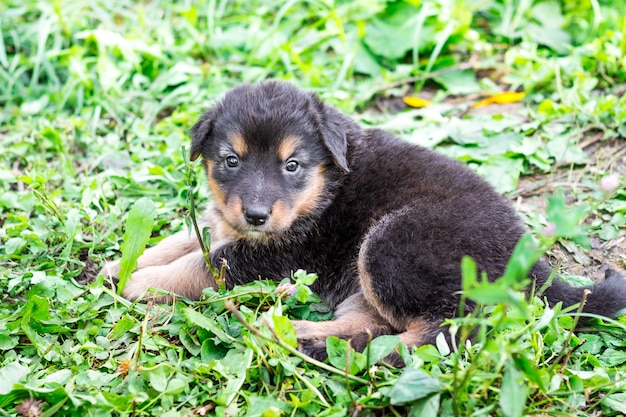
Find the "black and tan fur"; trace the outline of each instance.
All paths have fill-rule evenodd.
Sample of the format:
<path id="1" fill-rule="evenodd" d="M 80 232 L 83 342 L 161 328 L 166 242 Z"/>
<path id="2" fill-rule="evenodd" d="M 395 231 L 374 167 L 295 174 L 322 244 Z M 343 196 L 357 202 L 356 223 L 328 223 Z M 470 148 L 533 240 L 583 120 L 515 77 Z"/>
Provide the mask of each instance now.
<path id="1" fill-rule="evenodd" d="M 414 346 L 434 341 L 443 319 L 454 316 L 459 302 L 461 258 L 468 254 L 491 279 L 501 276 L 513 249 L 525 230 L 513 209 L 488 183 L 461 164 L 429 150 L 403 142 L 386 131 L 363 128 L 337 110 L 322 103 L 316 96 L 279 81 L 254 85 L 242 85 L 230 91 L 212 110 L 207 111 L 192 129 L 192 159 L 203 157 L 213 198 L 206 220 L 212 231 L 212 263 L 218 266 L 223 258 L 228 262 L 226 281 L 228 288 L 263 277 L 280 280 L 301 268 L 319 275 L 312 288 L 335 309 L 336 320 L 318 323 L 303 321 L 295 322 L 301 349 L 320 357 L 325 354 L 325 339 L 331 334 L 350 339 L 360 349 L 371 335 L 398 334 L 403 342 Z M 198 298 L 203 288 L 214 285 L 194 236 L 184 232 L 166 239 L 144 253 L 123 294 L 134 300 L 151 288 L 159 288 L 191 298 Z M 626 306 L 626 281 L 611 271 L 604 282 L 591 288 L 585 311 L 610 316 Z M 583 290 L 556 280 L 544 294 L 553 303 L 575 304 L 582 299 Z M 546 282 L 552 270 L 543 259 L 530 272 L 538 287 Z"/>

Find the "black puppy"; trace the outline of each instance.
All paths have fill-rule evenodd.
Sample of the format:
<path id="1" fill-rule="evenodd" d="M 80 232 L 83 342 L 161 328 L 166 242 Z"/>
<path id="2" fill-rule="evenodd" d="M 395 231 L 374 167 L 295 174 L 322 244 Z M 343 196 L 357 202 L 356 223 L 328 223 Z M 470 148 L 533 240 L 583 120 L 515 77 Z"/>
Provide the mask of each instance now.
<path id="1" fill-rule="evenodd" d="M 326 105 L 313 95 L 281 81 L 252 85 L 244 84 L 230 91 L 213 109 L 206 112 L 192 130 L 191 160 L 203 156 L 213 198 L 207 221 L 212 233 L 212 262 L 217 266 L 223 258 L 228 262 L 226 281 L 228 288 L 262 277 L 280 280 L 300 268 L 320 275 L 312 289 L 335 308 L 336 320 L 326 322 L 295 321 L 301 348 L 320 357 L 325 354 L 325 338 L 334 335 L 353 340 L 357 348 L 362 348 L 369 335 L 396 334 L 410 346 L 433 342 L 440 329 L 439 324 L 457 311 L 461 286 L 460 261 L 464 255 L 472 257 L 491 280 L 502 275 L 514 247 L 525 230 L 513 209 L 487 182 L 461 164 L 429 150 L 403 142 L 391 134 L 377 129 L 364 129 L 336 109 Z M 215 285 L 194 237 L 184 232 L 166 239 L 144 253 L 123 294 L 133 300 L 150 288 L 159 288 L 192 298 L 199 297 L 203 288 Z M 591 288 L 584 311 L 609 316 L 626 306 L 626 281 L 611 271 L 604 282 Z M 582 300 L 583 290 L 557 280 L 544 293 L 552 303 L 574 304 Z M 543 259 L 532 268 L 531 276 L 540 287 L 549 277 L 551 269 Z"/>

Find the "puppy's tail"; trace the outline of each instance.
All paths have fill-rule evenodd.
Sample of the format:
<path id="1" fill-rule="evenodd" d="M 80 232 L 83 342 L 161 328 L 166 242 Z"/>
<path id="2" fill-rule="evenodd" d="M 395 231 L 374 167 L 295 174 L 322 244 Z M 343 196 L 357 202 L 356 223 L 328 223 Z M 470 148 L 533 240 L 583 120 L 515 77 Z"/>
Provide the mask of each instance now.
<path id="1" fill-rule="evenodd" d="M 572 305 L 582 301 L 586 290 L 590 291 L 586 298 L 586 302 L 583 308 L 583 312 L 600 315 L 606 317 L 615 317 L 619 311 L 626 308 L 626 279 L 614 270 L 608 269 L 605 274 L 605 281 L 588 287 L 573 287 L 561 280 L 554 280 L 551 285 L 544 293 L 552 305 L 562 301 L 564 306 Z"/>

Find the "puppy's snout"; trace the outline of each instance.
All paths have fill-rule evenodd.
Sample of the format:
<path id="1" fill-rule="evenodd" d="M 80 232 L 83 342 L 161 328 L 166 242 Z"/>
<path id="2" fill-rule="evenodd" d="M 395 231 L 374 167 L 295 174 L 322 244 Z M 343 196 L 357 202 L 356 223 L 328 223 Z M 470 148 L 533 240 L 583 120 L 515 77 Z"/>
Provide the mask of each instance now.
<path id="1" fill-rule="evenodd" d="M 252 225 L 256 226 L 260 226 L 265 224 L 269 218 L 270 212 L 268 208 L 264 207 L 252 206 L 254 207 L 249 207 L 244 210 L 244 216 L 247 222 Z"/>

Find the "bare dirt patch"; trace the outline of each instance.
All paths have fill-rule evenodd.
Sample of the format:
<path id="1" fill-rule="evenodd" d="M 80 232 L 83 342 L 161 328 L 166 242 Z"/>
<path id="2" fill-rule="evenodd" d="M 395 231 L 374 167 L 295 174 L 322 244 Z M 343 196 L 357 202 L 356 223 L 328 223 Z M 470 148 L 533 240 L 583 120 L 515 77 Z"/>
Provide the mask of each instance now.
<path id="1" fill-rule="evenodd" d="M 569 190 L 582 189 L 586 187 L 582 180 L 597 177 L 599 172 L 617 172 L 623 175 L 626 171 L 626 142 L 622 139 L 602 140 L 599 135 L 593 136 L 580 144 L 590 158 L 590 164 L 577 168 L 566 167 L 558 168 L 550 174 L 539 174 L 522 177 L 519 182 L 517 191 L 514 196 L 514 200 L 519 204 L 520 200 L 525 205 L 527 210 L 535 210 L 545 214 L 547 203 L 547 196 L 555 192 L 557 188 L 566 186 Z M 610 240 L 601 240 L 596 233 L 589 236 L 591 247 L 588 251 L 572 243 L 559 243 L 551 249 L 550 255 L 554 264 L 560 266 L 560 270 L 568 274 L 587 276 L 595 281 L 603 279 L 606 270 L 610 268 L 617 270 L 626 276 L 626 230 L 620 229 L 618 236 Z M 602 216 L 603 212 L 596 212 L 584 221 L 591 225 Z M 570 191 L 572 204 L 575 204 L 575 191 Z"/>

